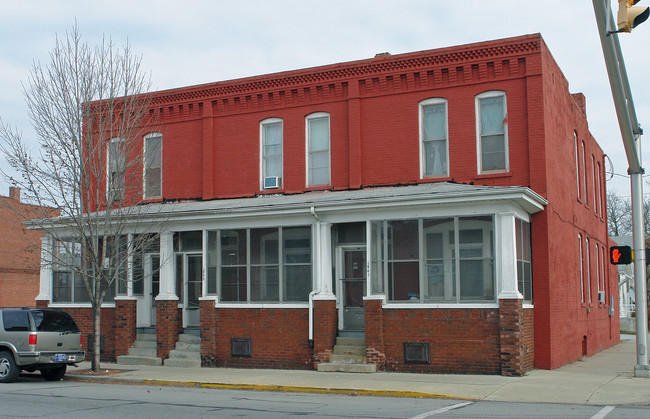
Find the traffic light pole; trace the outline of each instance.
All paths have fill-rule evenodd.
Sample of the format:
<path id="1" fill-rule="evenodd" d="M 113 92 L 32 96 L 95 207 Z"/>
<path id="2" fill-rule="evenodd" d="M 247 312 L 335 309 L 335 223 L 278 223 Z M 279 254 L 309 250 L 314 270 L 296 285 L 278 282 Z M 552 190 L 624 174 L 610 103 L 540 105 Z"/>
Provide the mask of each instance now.
<path id="1" fill-rule="evenodd" d="M 608 0 L 593 0 L 593 4 L 609 79 L 621 133 L 629 165 L 628 171 L 631 181 L 634 263 L 637 357 L 637 361 L 634 372 L 636 377 L 650 378 L 650 366 L 648 362 L 648 320 L 646 286 L 645 243 L 643 224 L 643 175 L 644 171 L 641 165 L 641 155 L 640 136 L 642 132 L 638 124 L 630 88 L 617 34 L 615 29 L 611 30 L 610 22 L 614 22 Z"/>

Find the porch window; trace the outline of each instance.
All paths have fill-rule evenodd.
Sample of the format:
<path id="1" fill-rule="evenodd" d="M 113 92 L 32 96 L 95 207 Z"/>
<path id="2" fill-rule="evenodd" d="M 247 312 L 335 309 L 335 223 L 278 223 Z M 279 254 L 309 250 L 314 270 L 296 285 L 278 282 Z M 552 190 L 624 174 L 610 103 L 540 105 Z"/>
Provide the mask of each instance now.
<path id="1" fill-rule="evenodd" d="M 375 221 L 371 223 L 371 276 L 373 293 L 380 293 L 382 288 L 386 290 L 389 302 L 447 302 L 455 303 L 471 301 L 491 301 L 495 300 L 494 283 L 494 253 L 493 234 L 494 224 L 492 216 L 479 216 L 475 217 L 457 217 L 384 221 Z"/>
<path id="2" fill-rule="evenodd" d="M 88 303 L 90 300 L 79 271 L 81 268 L 81 246 L 79 242 L 73 241 L 55 241 L 54 246 L 52 280 L 52 303 Z"/>
<path id="3" fill-rule="evenodd" d="M 520 219 L 515 219 L 516 235 L 517 268 L 518 286 L 519 292 L 524 296 L 524 301 L 532 303 L 533 299 L 532 280 L 531 253 L 531 241 L 530 224 Z"/>
<path id="4" fill-rule="evenodd" d="M 213 294 L 219 289 L 220 302 L 305 302 L 312 287 L 312 269 L 311 226 L 281 227 L 208 231 L 208 293 Z"/>

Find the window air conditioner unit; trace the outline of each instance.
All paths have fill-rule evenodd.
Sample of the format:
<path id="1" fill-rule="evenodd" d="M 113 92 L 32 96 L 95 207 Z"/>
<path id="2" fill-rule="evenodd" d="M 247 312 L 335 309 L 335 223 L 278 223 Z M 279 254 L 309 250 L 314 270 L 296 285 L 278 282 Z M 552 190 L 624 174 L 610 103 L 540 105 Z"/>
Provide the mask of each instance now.
<path id="1" fill-rule="evenodd" d="M 267 177 L 264 177 L 263 185 L 265 189 L 271 189 L 280 188 L 280 178 L 277 176 L 271 176 Z"/>
<path id="2" fill-rule="evenodd" d="M 601 303 L 605 303 L 605 291 L 598 291 L 598 302 Z"/>

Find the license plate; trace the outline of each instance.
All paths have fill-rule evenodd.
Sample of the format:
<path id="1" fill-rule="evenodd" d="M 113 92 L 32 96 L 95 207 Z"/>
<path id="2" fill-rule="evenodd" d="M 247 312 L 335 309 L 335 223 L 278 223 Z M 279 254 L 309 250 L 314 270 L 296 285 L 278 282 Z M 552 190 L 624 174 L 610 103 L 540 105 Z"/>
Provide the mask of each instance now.
<path id="1" fill-rule="evenodd" d="M 54 361 L 57 362 L 65 362 L 67 359 L 67 355 L 65 354 L 55 354 Z"/>

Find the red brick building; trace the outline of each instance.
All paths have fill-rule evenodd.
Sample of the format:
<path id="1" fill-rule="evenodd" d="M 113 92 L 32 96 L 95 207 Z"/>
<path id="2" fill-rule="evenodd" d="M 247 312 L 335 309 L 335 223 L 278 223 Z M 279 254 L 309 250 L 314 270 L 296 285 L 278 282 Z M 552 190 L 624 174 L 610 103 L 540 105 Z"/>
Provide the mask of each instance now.
<path id="1" fill-rule="evenodd" d="M 57 213 L 49 208 L 45 208 L 21 202 L 20 188 L 10 187 L 9 196 L 0 196 L 0 248 L 0 306 L 34 306 L 36 297 L 39 292 L 39 280 L 41 256 L 40 248 L 42 233 L 38 231 L 28 231 L 21 223 L 32 218 L 41 218 L 47 215 L 56 215 Z"/>
<path id="2" fill-rule="evenodd" d="M 168 216 L 168 228 L 160 232 L 160 243 L 131 268 L 146 279 L 123 289 L 105 308 L 106 357 L 122 355 L 133 342 L 136 328 L 156 328 L 159 356 L 166 359 L 183 329 L 200 329 L 202 365 L 296 368 L 310 368 L 332 360 L 337 336 L 362 337 L 366 361 L 381 370 L 519 375 L 533 368 L 555 368 L 618 343 L 617 276 L 605 259 L 608 242 L 605 203 L 604 153 L 588 131 L 583 94 L 569 94 L 568 83 L 539 34 L 401 55 L 381 54 L 371 59 L 156 92 L 152 111 L 161 124 L 142 138 L 144 187 L 135 199 Z M 83 318 L 84 301 L 50 269 L 42 270 L 40 303 L 72 309 Z M 143 228 L 132 233 L 159 233 Z"/>

